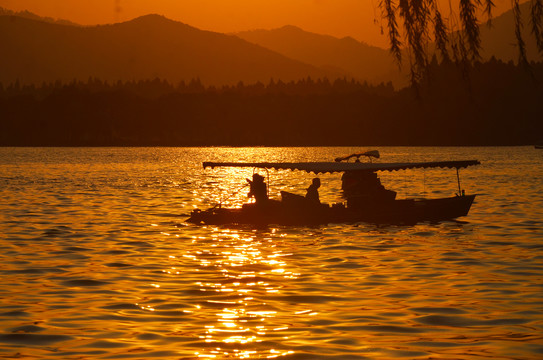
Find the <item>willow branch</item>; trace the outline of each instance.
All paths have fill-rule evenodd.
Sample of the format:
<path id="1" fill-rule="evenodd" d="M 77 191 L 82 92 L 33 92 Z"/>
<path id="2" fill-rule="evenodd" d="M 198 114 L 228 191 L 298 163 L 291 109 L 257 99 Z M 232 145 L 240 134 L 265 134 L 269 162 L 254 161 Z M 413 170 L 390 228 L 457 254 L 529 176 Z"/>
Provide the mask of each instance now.
<path id="1" fill-rule="evenodd" d="M 472 61 L 480 60 L 480 54 L 481 44 L 479 26 L 476 15 L 476 5 L 480 5 L 480 0 L 460 0 L 460 17 L 465 36 L 466 36 L 467 43 Z"/>
<path id="2" fill-rule="evenodd" d="M 484 4 L 485 8 L 485 12 L 487 16 L 487 23 L 489 27 L 492 25 L 492 10 L 495 6 L 494 2 L 491 0 L 486 0 Z"/>
<path id="3" fill-rule="evenodd" d="M 523 23 L 522 20 L 520 8 L 519 4 L 519 0 L 513 0 L 513 10 L 515 26 L 515 35 L 517 40 L 517 44 L 519 52 L 519 64 L 528 64 L 526 52 L 526 48 L 524 40 L 522 36 Z"/>
<path id="4" fill-rule="evenodd" d="M 543 15 L 543 0 L 531 0 L 531 30 L 536 40 L 537 47 L 540 53 L 543 55 L 543 31 L 542 27 Z"/>
<path id="5" fill-rule="evenodd" d="M 436 44 L 437 49 L 439 50 L 444 61 L 449 62 L 450 58 L 447 47 L 448 43 L 448 36 L 447 34 L 448 30 L 446 26 L 443 21 L 440 11 L 436 7 L 435 11 L 434 22 L 434 33 Z"/>
<path id="6" fill-rule="evenodd" d="M 383 10 L 383 15 L 387 21 L 388 28 L 388 32 L 390 43 L 390 50 L 399 65 L 401 65 L 402 59 L 401 47 L 402 45 L 400 38 L 396 16 L 396 10 L 397 6 L 393 0 L 382 0 L 380 4 Z"/>

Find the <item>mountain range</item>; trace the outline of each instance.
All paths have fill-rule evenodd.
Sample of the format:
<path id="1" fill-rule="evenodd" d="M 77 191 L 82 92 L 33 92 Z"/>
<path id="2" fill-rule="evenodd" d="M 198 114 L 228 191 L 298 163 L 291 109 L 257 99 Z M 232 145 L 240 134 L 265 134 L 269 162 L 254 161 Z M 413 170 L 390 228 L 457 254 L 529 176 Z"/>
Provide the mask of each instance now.
<path id="1" fill-rule="evenodd" d="M 40 17 L 29 12 L 15 13 L 0 8 L 0 83 L 9 84 L 18 80 L 23 83 L 82 80 L 94 77 L 110 81 L 161 78 L 174 82 L 198 78 L 206 85 L 217 85 L 262 82 L 267 83 L 271 79 L 289 81 L 308 77 L 333 79 L 339 77 L 353 78 L 375 84 L 390 81 L 398 88 L 408 84 L 407 75 L 401 74 L 388 51 L 348 37 L 340 39 L 335 37 L 311 33 L 293 26 L 270 30 L 255 30 L 229 34 L 206 31 L 157 15 L 148 15 L 126 22 L 108 25 L 82 26 L 66 21 Z M 505 61 L 518 59 L 514 32 L 512 11 L 494 18 L 492 28 L 481 27 L 484 61 L 492 56 Z M 528 57 L 532 60 L 541 60 L 529 29 L 529 3 L 520 6 L 524 17 L 524 37 L 527 45 Z"/>
<path id="2" fill-rule="evenodd" d="M 396 83 L 405 82 L 405 77 L 400 72 L 388 50 L 366 44 L 356 40 L 351 37 L 339 38 L 307 32 L 295 26 L 285 26 L 279 29 L 269 30 L 255 30 L 235 33 L 235 35 L 250 42 L 260 45 L 294 59 L 322 68 L 332 69 L 338 72 L 347 74 L 352 77 L 372 83 L 377 83 L 385 81 L 392 81 Z"/>
<path id="3" fill-rule="evenodd" d="M 278 29 L 268 30 L 256 30 L 234 33 L 239 37 L 277 52 L 294 59 L 323 68 L 329 68 L 346 73 L 358 79 L 374 83 L 392 81 L 397 88 L 408 84 L 408 77 L 407 72 L 400 72 L 389 51 L 378 47 L 372 46 L 349 37 L 340 39 L 330 36 L 311 33 L 293 26 L 286 26 Z M 518 52 L 514 29 L 514 20 L 512 10 L 493 18 L 490 27 L 482 23 L 480 29 L 482 49 L 481 54 L 483 62 L 493 57 L 505 61 L 516 61 L 518 57 Z M 522 35 L 526 44 L 527 56 L 530 61 L 542 61 L 543 57 L 538 54 L 535 40 L 531 33 L 530 6 L 529 1 L 520 5 L 523 25 Z"/>
<path id="4" fill-rule="evenodd" d="M 61 24 L 65 25 L 80 26 L 79 24 L 72 22 L 68 20 L 60 19 L 56 19 L 49 17 L 43 17 L 35 14 L 28 11 L 22 11 L 18 12 L 7 9 L 0 7 L 0 16 L 15 16 L 35 20 L 51 23 Z"/>
<path id="5" fill-rule="evenodd" d="M 235 36 L 200 30 L 182 23 L 170 20 L 158 15 L 148 15 L 123 23 L 86 27 L 64 25 L 34 20 L 16 16 L 0 16 L 0 73 L 0 82 L 7 83 L 18 81 L 25 83 L 40 83 L 46 81 L 70 81 L 74 79 L 87 80 L 90 76 L 110 81 L 149 79 L 157 77 L 174 82 L 199 78 L 206 85 L 225 84 L 234 84 L 240 81 L 249 82 L 268 81 L 272 78 L 288 81 L 308 76 L 315 78 L 338 76 L 332 72 L 300 62 Z"/>

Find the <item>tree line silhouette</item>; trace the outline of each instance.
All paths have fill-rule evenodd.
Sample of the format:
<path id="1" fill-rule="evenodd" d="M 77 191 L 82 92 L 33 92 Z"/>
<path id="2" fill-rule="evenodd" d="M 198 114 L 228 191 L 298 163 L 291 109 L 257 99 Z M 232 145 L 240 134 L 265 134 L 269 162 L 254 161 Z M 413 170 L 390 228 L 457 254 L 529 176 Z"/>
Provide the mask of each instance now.
<path id="1" fill-rule="evenodd" d="M 70 83 L 45 83 L 38 86 L 15 83 L 0 87 L 0 146 L 256 146 L 381 145 L 524 145 L 540 141 L 543 134 L 543 123 L 540 119 L 543 109 L 543 63 L 531 63 L 531 74 L 522 67 L 496 60 L 475 64 L 469 73 L 469 79 L 451 61 L 439 64 L 433 59 L 426 77 L 417 90 L 410 88 L 395 90 L 390 83 L 374 85 L 347 79 L 304 79 L 287 83 L 273 79 L 267 84 L 260 83 L 218 87 L 206 86 L 197 79 L 176 84 L 160 79 L 110 83 L 91 77 L 85 82 L 75 80 Z"/>

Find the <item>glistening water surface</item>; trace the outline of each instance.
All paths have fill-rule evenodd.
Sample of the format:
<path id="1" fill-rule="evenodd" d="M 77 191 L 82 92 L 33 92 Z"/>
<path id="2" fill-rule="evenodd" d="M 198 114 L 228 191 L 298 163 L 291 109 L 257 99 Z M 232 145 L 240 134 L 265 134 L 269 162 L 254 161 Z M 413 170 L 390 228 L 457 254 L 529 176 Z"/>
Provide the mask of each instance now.
<path id="1" fill-rule="evenodd" d="M 224 206 L 239 206 L 246 200 L 247 188 L 241 188 L 254 169 L 202 169 L 202 161 L 321 161 L 364 149 L 356 148 L 0 148 L 0 358 L 49 359 L 264 359 L 542 359 L 543 351 L 543 151 L 527 147 L 499 148 L 438 148 L 380 147 L 383 162 L 479 159 L 483 165 L 461 170 L 461 186 L 468 193 L 479 193 L 469 215 L 456 221 L 410 226 L 379 226 L 363 223 L 305 227 L 270 227 L 263 229 L 195 226 L 183 222 L 194 207 L 207 208 L 222 200 Z M 459 190 L 454 169 L 437 169 L 379 173 L 384 185 L 398 192 L 398 197 L 449 197 Z M 271 196 L 276 197 L 282 189 L 302 194 L 314 175 L 288 171 L 269 172 Z M 332 203 L 341 201 L 339 175 L 322 174 L 321 201 Z"/>

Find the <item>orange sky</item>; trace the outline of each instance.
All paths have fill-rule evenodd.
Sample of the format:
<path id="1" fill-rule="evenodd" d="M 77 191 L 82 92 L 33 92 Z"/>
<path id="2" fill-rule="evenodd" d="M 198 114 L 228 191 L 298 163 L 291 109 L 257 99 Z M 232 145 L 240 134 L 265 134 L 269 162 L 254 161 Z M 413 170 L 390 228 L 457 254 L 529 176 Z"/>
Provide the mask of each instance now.
<path id="1" fill-rule="evenodd" d="M 380 12 L 377 7 L 380 0 L 0 0 L 0 6 L 15 11 L 27 10 L 42 16 L 65 19 L 85 25 L 126 21 L 145 14 L 156 13 L 201 29 L 222 32 L 231 32 L 255 29 L 270 29 L 288 25 L 295 25 L 307 31 L 339 37 L 350 36 L 373 45 L 387 47 L 387 38 L 380 33 L 380 24 L 375 22 L 379 17 Z M 511 0 L 495 0 L 496 8 L 495 15 L 510 9 Z M 456 2 L 459 0 L 440 0 L 443 4 L 443 9 L 448 11 L 450 1 Z M 118 5 L 120 12 L 115 11 Z"/>

